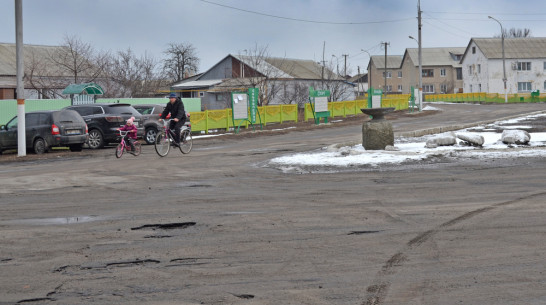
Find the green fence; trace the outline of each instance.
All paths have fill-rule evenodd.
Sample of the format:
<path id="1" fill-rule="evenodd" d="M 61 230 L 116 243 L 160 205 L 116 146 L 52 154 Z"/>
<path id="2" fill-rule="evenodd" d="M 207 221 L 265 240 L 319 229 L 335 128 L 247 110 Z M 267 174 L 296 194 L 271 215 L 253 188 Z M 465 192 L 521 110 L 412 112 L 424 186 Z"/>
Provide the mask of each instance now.
<path id="1" fill-rule="evenodd" d="M 460 103 L 464 102 L 479 103 L 505 103 L 505 94 L 489 93 L 479 92 L 481 93 L 468 93 L 446 94 L 439 94 L 425 95 L 424 99 L 428 102 L 449 102 Z M 541 102 L 546 102 L 546 94 L 542 94 L 538 93 L 528 93 L 508 94 L 507 99 L 508 103 L 518 103 Z"/>

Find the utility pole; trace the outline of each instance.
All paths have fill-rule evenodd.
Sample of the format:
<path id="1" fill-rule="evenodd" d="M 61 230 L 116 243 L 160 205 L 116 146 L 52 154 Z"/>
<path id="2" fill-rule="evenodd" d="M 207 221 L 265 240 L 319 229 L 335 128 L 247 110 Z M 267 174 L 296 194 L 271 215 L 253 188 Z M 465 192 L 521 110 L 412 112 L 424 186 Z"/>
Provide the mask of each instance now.
<path id="1" fill-rule="evenodd" d="M 388 42 L 382 42 L 383 45 L 384 43 L 385 53 L 385 58 L 384 65 L 385 63 L 384 70 L 384 95 L 386 98 L 387 86 L 387 46 L 391 44 Z"/>
<path id="2" fill-rule="evenodd" d="M 322 65 L 321 80 L 324 80 L 324 74 L 325 58 L 324 60 L 325 52 L 325 40 L 323 43 L 323 50 Z"/>
<path id="3" fill-rule="evenodd" d="M 418 99 L 418 103 L 419 111 L 422 111 L 422 102 L 423 98 L 422 85 L 422 44 L 421 27 L 422 29 L 421 17 L 420 0 L 418 2 L 418 50 L 419 72 L 419 84 Z"/>
<path id="4" fill-rule="evenodd" d="M 15 0 L 15 9 L 16 31 L 16 62 L 17 96 L 18 130 L 17 128 L 18 156 L 26 156 L 26 136 L 25 106 L 25 97 L 23 77 L 24 73 L 23 56 L 23 23 L 22 4 L 22 0 Z"/>
<path id="5" fill-rule="evenodd" d="M 347 58 L 348 54 L 342 54 L 343 57 L 344 55 L 344 73 L 343 78 L 345 79 L 347 75 Z"/>

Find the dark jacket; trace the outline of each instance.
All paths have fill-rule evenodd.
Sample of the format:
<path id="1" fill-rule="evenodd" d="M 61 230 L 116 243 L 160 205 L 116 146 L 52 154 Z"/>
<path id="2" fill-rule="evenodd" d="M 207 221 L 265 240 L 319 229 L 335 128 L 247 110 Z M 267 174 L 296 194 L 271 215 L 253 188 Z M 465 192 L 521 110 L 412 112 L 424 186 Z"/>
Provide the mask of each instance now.
<path id="1" fill-rule="evenodd" d="M 166 119 L 167 116 L 170 112 L 171 116 L 171 119 L 178 118 L 180 122 L 181 121 L 185 121 L 186 119 L 184 105 L 180 98 L 176 98 L 176 101 L 173 103 L 168 102 L 161 116 L 162 119 Z"/>

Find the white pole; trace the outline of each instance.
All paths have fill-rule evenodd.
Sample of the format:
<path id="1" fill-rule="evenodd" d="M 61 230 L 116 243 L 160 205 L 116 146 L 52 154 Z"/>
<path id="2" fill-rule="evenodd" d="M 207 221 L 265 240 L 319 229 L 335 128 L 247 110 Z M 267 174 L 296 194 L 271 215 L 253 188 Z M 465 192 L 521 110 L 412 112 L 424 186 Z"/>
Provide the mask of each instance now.
<path id="1" fill-rule="evenodd" d="M 418 2 L 418 50 L 419 72 L 419 107 L 418 105 L 419 111 L 422 111 L 422 103 L 423 99 L 422 84 L 422 42 L 421 27 L 422 29 L 421 17 L 420 0 Z"/>
<path id="2" fill-rule="evenodd" d="M 23 77 L 24 73 L 23 54 L 23 33 L 22 10 L 22 0 L 15 0 L 16 38 L 16 51 L 17 95 L 17 103 L 18 125 L 17 131 L 18 139 L 18 156 L 26 156 L 26 137 L 25 133 L 26 129 L 25 114 L 25 102 Z"/>

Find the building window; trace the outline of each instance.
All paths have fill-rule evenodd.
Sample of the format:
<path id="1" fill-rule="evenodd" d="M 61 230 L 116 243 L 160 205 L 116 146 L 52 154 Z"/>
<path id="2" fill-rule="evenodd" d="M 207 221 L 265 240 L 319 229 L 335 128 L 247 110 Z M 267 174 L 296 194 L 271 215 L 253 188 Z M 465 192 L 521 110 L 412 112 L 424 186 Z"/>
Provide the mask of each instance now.
<path id="1" fill-rule="evenodd" d="M 398 78 L 402 78 L 402 71 L 398 71 Z"/>
<path id="2" fill-rule="evenodd" d="M 477 73 L 480 74 L 481 72 L 481 64 L 478 64 L 477 67 Z"/>
<path id="3" fill-rule="evenodd" d="M 456 68 L 456 76 L 457 80 L 462 80 L 463 78 L 462 68 Z"/>
<path id="4" fill-rule="evenodd" d="M 386 92 L 392 92 L 392 85 L 387 85 L 386 90 Z"/>
<path id="5" fill-rule="evenodd" d="M 481 84 L 478 84 L 478 92 L 482 92 L 482 88 Z"/>
<path id="6" fill-rule="evenodd" d="M 442 84 L 440 85 L 441 87 L 441 93 L 445 94 L 446 92 L 447 94 L 447 84 Z"/>
<path id="7" fill-rule="evenodd" d="M 546 92 L 546 80 L 544 83 L 544 89 Z"/>
<path id="8" fill-rule="evenodd" d="M 204 97 L 205 93 L 204 91 L 200 91 L 199 93 L 199 97 L 202 97 L 200 98 Z"/>
<path id="9" fill-rule="evenodd" d="M 402 92 L 402 87 L 403 89 L 402 85 L 398 85 L 398 92 Z"/>
<path id="10" fill-rule="evenodd" d="M 470 85 L 470 93 L 474 92 L 472 90 L 472 85 Z"/>
<path id="11" fill-rule="evenodd" d="M 472 48 L 472 54 L 475 54 L 476 52 L 476 48 L 474 45 Z"/>
<path id="12" fill-rule="evenodd" d="M 390 71 L 385 71 L 387 72 L 383 72 L 383 77 L 384 79 L 386 74 L 386 78 L 391 78 L 392 76 L 392 72 Z"/>
<path id="13" fill-rule="evenodd" d="M 447 69 L 443 68 L 441 69 L 440 70 L 440 76 L 445 77 L 446 75 L 446 70 Z"/>
<path id="14" fill-rule="evenodd" d="M 543 65 L 544 66 L 543 68 L 546 72 L 546 62 L 544 62 Z"/>
<path id="15" fill-rule="evenodd" d="M 434 77 L 434 69 L 423 69 L 422 72 L 422 77 Z"/>
<path id="16" fill-rule="evenodd" d="M 224 100 L 224 96 L 221 94 L 216 94 L 216 101 L 222 101 Z"/>
<path id="17" fill-rule="evenodd" d="M 531 62 L 518 62 L 517 65 L 517 70 L 520 71 L 530 71 L 531 69 Z"/>
<path id="18" fill-rule="evenodd" d="M 518 82 L 518 92 L 528 92 L 532 91 L 531 86 L 531 82 Z"/>
<path id="19" fill-rule="evenodd" d="M 433 93 L 435 92 L 434 87 L 434 85 L 425 85 L 427 84 L 423 85 L 423 93 Z"/>
<path id="20" fill-rule="evenodd" d="M 467 66 L 469 67 L 469 75 L 472 75 L 473 73 L 473 66 L 471 65 Z"/>

